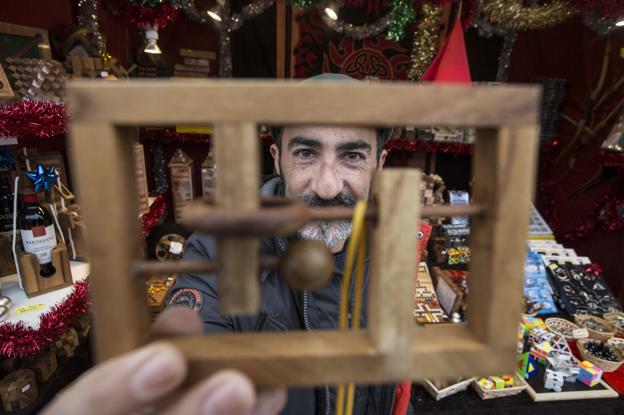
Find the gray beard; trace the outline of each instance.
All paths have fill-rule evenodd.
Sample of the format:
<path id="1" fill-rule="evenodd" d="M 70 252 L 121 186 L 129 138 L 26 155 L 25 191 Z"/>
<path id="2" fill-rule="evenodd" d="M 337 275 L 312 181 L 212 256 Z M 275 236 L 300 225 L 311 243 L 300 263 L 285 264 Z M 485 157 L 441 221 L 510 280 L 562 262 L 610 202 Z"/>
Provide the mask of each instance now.
<path id="1" fill-rule="evenodd" d="M 298 236 L 304 239 L 317 240 L 323 242 L 327 247 L 331 248 L 345 242 L 351 234 L 352 230 L 352 225 L 350 222 L 342 221 L 335 221 L 333 222 L 322 222 L 312 223 L 305 226 L 298 231 Z"/>

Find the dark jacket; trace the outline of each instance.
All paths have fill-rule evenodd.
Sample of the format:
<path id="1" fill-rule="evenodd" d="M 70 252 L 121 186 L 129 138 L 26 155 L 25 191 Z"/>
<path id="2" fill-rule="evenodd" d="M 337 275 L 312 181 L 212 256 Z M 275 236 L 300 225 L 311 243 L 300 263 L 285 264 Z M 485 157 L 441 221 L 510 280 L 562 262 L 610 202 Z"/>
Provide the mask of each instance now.
<path id="1" fill-rule="evenodd" d="M 243 332 L 336 329 L 338 324 L 339 299 L 344 253 L 335 254 L 335 275 L 328 285 L 315 292 L 297 291 L 290 288 L 276 272 L 265 271 L 260 274 L 262 297 L 260 312 L 254 316 L 233 317 L 220 315 L 218 311 L 217 278 L 213 275 L 202 275 L 202 279 L 185 275 L 179 276 L 169 295 L 167 305 L 186 305 L 196 310 L 201 316 L 207 333 L 225 332 Z M 335 413 L 335 387 L 322 387 L 317 389 L 303 388 L 291 388 L 288 392 L 288 401 L 283 414 L 292 415 L 326 415 Z M 354 414 L 391 415 L 394 402 L 394 385 L 372 385 L 370 386 L 357 386 Z M 216 258 L 216 243 L 213 238 L 195 233 L 187 240 L 183 258 L 190 260 Z M 281 255 L 287 247 L 287 240 L 272 238 L 261 241 L 261 255 Z M 281 181 L 278 177 L 266 183 L 262 188 L 262 195 L 282 195 Z M 366 327 L 367 301 L 363 305 L 361 320 L 362 326 Z M 363 298 L 367 298 L 367 278 L 365 278 Z"/>

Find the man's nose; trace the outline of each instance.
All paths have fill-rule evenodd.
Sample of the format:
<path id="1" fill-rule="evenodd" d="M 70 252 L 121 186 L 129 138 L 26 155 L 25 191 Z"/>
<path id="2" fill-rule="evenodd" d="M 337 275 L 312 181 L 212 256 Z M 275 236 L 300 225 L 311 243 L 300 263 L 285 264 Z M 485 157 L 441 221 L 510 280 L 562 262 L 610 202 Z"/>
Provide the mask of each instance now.
<path id="1" fill-rule="evenodd" d="M 328 200 L 333 199 L 340 194 L 343 190 L 344 185 L 343 180 L 338 177 L 335 166 L 331 163 L 324 162 L 321 166 L 319 173 L 312 181 L 312 189 L 320 198 Z"/>

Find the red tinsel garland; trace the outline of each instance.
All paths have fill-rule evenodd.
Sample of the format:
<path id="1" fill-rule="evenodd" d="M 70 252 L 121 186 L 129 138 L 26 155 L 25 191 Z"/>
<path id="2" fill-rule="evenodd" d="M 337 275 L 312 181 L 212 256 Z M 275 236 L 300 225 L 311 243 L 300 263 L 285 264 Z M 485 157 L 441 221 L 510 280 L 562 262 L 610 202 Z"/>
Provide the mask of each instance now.
<path id="1" fill-rule="evenodd" d="M 608 192 L 596 205 L 593 216 L 589 217 L 583 221 L 572 230 L 567 232 L 563 235 L 565 239 L 572 241 L 581 239 L 585 237 L 592 231 L 600 226 L 604 230 L 608 232 L 618 231 L 624 229 L 624 207 L 623 192 L 617 190 L 617 185 L 615 191 Z"/>
<path id="2" fill-rule="evenodd" d="M 155 7 L 149 6 L 130 0 L 106 0 L 114 10 L 120 11 L 127 15 L 131 22 L 135 24 L 139 27 L 156 26 L 161 29 L 174 20 L 178 16 L 180 9 L 173 5 L 167 2 L 160 3 Z"/>
<path id="3" fill-rule="evenodd" d="M 40 324 L 37 330 L 21 322 L 0 324 L 0 356 L 23 358 L 37 354 L 45 349 L 60 336 L 65 333 L 76 319 L 88 311 L 90 300 L 88 295 L 89 285 L 86 281 L 80 281 L 75 283 L 74 291 L 59 303 L 53 306 L 50 311 L 40 316 Z"/>
<path id="4" fill-rule="evenodd" d="M 210 135 L 206 134 L 184 133 L 178 133 L 174 130 L 169 128 L 161 128 L 157 129 L 153 128 L 145 128 L 140 130 L 140 137 L 141 141 L 151 141 L 163 143 L 187 144 L 206 144 L 210 143 Z"/>
<path id="5" fill-rule="evenodd" d="M 14 137 L 21 138 L 25 137 L 48 138 L 62 134 L 66 132 L 66 112 L 63 104 L 58 104 L 47 101 L 29 100 L 24 100 L 0 107 L 0 136 Z"/>
<path id="6" fill-rule="evenodd" d="M 385 144 L 384 149 L 391 151 L 417 151 L 436 152 L 447 153 L 472 154 L 472 144 L 464 143 L 448 143 L 418 140 L 391 140 Z"/>
<path id="7" fill-rule="evenodd" d="M 150 210 L 142 216 L 140 220 L 141 224 L 141 228 L 143 237 L 146 238 L 148 237 L 151 231 L 161 219 L 163 215 L 167 209 L 167 204 L 166 199 L 164 195 L 158 195 L 154 203 L 150 206 Z"/>

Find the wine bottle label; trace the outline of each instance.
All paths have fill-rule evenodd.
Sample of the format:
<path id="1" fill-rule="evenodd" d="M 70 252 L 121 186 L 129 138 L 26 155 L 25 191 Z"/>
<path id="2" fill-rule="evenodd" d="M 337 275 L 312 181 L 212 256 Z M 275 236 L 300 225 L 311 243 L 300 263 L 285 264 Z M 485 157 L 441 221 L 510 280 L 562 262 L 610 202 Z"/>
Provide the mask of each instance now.
<path id="1" fill-rule="evenodd" d="M 20 229 L 20 232 L 25 251 L 35 255 L 40 264 L 51 263 L 51 254 L 52 250 L 57 244 L 54 225 L 46 226 L 41 226 L 33 227 L 29 230 Z"/>

